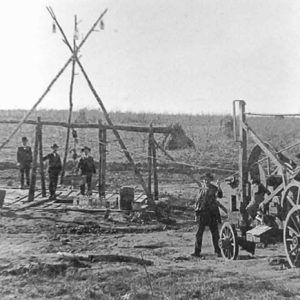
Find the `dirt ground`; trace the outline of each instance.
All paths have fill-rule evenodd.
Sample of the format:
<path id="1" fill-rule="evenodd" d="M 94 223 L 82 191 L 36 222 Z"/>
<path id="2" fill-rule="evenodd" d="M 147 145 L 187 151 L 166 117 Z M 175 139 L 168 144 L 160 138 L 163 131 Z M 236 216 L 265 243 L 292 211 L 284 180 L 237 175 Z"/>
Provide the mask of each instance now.
<path id="1" fill-rule="evenodd" d="M 105 219 L 103 213 L 91 214 L 69 211 L 43 211 L 38 207 L 20 211 L 9 209 L 5 204 L 1 210 L 0 227 L 1 238 L 0 257 L 0 299 L 186 299 L 300 299 L 300 269 L 289 269 L 284 259 L 283 244 L 271 245 L 265 249 L 259 248 L 253 257 L 241 250 L 237 261 L 225 261 L 214 256 L 210 233 L 206 230 L 203 241 L 203 251 L 204 259 L 199 259 L 189 256 L 193 251 L 196 227 L 191 206 L 196 191 L 190 183 L 179 184 L 175 183 L 160 184 L 160 193 L 172 202 L 170 213 L 171 218 L 177 222 L 168 224 L 153 221 L 148 224 L 131 223 L 122 213 L 112 213 L 109 219 Z M 134 262 L 118 261 L 108 261 L 110 257 L 128 257 L 136 258 Z M 276 264 L 270 264 L 270 258 L 280 258 Z M 148 265 L 141 263 L 142 259 L 149 261 Z M 100 260 L 90 258 L 102 255 Z M 68 258 L 72 254 L 72 259 Z"/>

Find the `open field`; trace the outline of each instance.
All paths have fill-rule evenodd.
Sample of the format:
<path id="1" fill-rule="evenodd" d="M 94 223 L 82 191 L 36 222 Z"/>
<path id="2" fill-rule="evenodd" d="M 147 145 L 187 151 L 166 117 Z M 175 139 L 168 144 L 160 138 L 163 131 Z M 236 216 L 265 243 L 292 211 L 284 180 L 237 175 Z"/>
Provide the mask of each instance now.
<path id="1" fill-rule="evenodd" d="M 170 210 L 170 217 L 177 222 L 171 225 L 155 221 L 145 224 L 130 222 L 124 214 L 114 214 L 110 220 L 105 220 L 103 214 L 94 215 L 77 212 L 48 212 L 37 209 L 30 209 L 23 211 L 12 211 L 5 208 L 1 210 L 0 227 L 0 299 L 172 299 L 300 299 L 300 271 L 291 269 L 283 262 L 273 265 L 269 263 L 269 258 L 284 257 L 283 245 L 271 245 L 266 249 L 258 249 L 254 257 L 250 257 L 246 252 L 241 251 L 239 259 L 233 262 L 226 262 L 212 255 L 213 250 L 209 231 L 205 232 L 203 247 L 204 261 L 189 256 L 193 249 L 196 227 L 192 207 L 197 190 L 189 178 L 182 173 L 188 170 L 201 177 L 206 167 L 215 168 L 216 177 L 222 179 L 232 173 L 216 169 L 237 170 L 238 149 L 232 138 L 226 135 L 220 124 L 222 116 L 198 115 L 200 116 L 120 113 L 111 113 L 114 123 L 167 125 L 178 122 L 182 125 L 188 136 L 192 138 L 196 145 L 196 150 L 170 151 L 177 161 L 205 168 L 200 170 L 181 165 L 175 165 L 159 154 L 159 185 L 160 193 L 167 202 Z M 249 118 L 248 122 L 261 137 L 280 149 L 300 140 L 300 119 Z M 116 190 L 123 185 L 135 185 L 136 181 L 116 143 L 114 138 L 110 133 L 108 151 L 108 190 Z M 0 154 L 0 186 L 18 186 L 18 171 L 15 166 L 15 152 L 21 136 L 27 135 L 33 144 L 34 128 L 25 124 L 22 129 Z M 146 161 L 145 153 L 147 136 L 140 134 L 120 133 L 146 177 L 143 165 Z M 83 257 L 90 255 L 123 255 L 148 260 L 153 263 L 148 266 L 139 263 L 115 262 L 79 259 L 70 260 L 62 258 L 59 252 L 81 255 Z M 65 129 L 44 128 L 44 152 L 54 142 L 64 145 Z M 98 159 L 97 131 L 78 131 L 80 144 L 92 146 L 94 157 Z M 39 115 L 45 120 L 66 121 L 66 111 L 38 111 L 31 119 Z M 8 112 L 0 111 L 0 119 L 19 119 L 23 112 Z M 1 142 L 14 127 L 0 124 Z M 91 122 L 97 122 L 99 111 L 90 111 L 86 114 Z M 300 152 L 300 147 L 295 147 L 286 154 L 300 163 L 294 156 Z M 228 187 L 222 183 L 225 194 L 223 205 L 228 204 Z"/>

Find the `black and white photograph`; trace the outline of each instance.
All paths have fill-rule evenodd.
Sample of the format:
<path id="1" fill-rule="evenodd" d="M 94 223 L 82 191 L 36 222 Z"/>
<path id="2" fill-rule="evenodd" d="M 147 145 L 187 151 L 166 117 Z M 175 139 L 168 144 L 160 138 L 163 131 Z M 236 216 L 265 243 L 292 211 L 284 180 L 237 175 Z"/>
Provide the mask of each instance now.
<path id="1" fill-rule="evenodd" d="M 0 2 L 1 65 L 0 104 L 0 300 L 50 299 L 60 300 L 257 300 L 300 299 L 300 0 L 9 0 Z"/>

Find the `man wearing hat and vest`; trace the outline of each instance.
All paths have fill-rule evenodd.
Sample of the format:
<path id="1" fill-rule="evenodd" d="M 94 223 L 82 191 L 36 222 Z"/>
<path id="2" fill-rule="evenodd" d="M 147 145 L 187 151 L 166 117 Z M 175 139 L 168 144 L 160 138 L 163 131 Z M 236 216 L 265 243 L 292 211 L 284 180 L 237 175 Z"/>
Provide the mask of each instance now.
<path id="1" fill-rule="evenodd" d="M 91 150 L 89 147 L 85 146 L 82 150 L 83 154 L 80 159 L 78 165 L 78 169 L 82 170 L 81 171 L 81 174 L 84 178 L 83 182 L 80 186 L 80 190 L 82 195 L 86 194 L 85 193 L 85 184 L 87 184 L 88 192 L 87 190 L 87 195 L 91 195 L 92 193 L 92 186 L 91 188 L 92 182 L 92 175 L 97 172 L 96 171 L 95 164 L 93 158 L 90 154 Z"/>
<path id="2" fill-rule="evenodd" d="M 53 151 L 44 157 L 43 158 L 44 161 L 47 160 L 49 161 L 48 171 L 49 175 L 49 189 L 50 195 L 49 199 L 53 200 L 56 199 L 56 190 L 58 181 L 59 173 L 61 172 L 62 168 L 61 158 L 57 152 L 58 148 L 59 148 L 57 144 L 54 143 L 51 147 Z"/>
<path id="3" fill-rule="evenodd" d="M 198 229 L 196 235 L 195 249 L 192 255 L 196 257 L 201 257 L 202 237 L 206 226 L 208 226 L 212 234 L 212 238 L 215 254 L 219 257 L 221 256 L 221 252 L 218 244 L 219 238 L 218 223 L 221 223 L 221 218 L 218 206 L 217 198 L 223 198 L 223 193 L 220 187 L 220 183 L 218 181 L 217 186 L 211 183 L 213 177 L 211 173 L 206 173 L 203 186 L 201 188 L 197 199 L 195 211 L 197 219 L 198 225 Z"/>
<path id="4" fill-rule="evenodd" d="M 27 145 L 28 141 L 27 137 L 22 137 L 22 144 L 24 144 L 20 147 L 18 147 L 17 154 L 17 163 L 20 169 L 21 189 L 25 188 L 24 181 L 24 180 L 26 176 L 26 185 L 29 186 L 30 184 L 30 172 L 32 160 L 32 152 L 31 147 Z"/>

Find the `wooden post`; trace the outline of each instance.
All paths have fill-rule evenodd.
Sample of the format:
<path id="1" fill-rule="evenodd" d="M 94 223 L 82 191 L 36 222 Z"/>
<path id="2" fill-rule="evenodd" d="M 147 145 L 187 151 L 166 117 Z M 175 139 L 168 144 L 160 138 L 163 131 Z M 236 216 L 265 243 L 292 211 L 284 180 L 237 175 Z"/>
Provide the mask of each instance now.
<path id="1" fill-rule="evenodd" d="M 99 192 L 99 196 L 101 197 L 105 197 L 106 173 L 106 141 L 107 143 L 106 134 L 106 130 L 103 126 L 101 120 L 99 120 L 99 188 L 98 186 Z"/>
<path id="2" fill-rule="evenodd" d="M 71 126 L 72 115 L 73 103 L 73 90 L 75 74 L 75 66 L 76 62 L 73 56 L 72 63 L 71 78 L 69 92 L 69 102 L 68 123 L 66 140 L 64 156 L 63 161 L 61 177 L 61 184 L 63 183 L 64 175 L 65 175 L 65 171 L 69 149 L 69 142 Z M 76 46 L 75 33 L 77 30 L 77 17 L 75 14 L 74 21 L 74 25 L 73 46 L 73 50 L 75 53 L 76 49 Z"/>
<path id="3" fill-rule="evenodd" d="M 42 126 L 41 119 L 42 118 L 38 117 L 38 127 L 39 131 L 38 133 L 39 155 L 39 160 L 40 172 L 41 182 L 42 196 L 45 197 L 46 197 L 46 190 L 45 179 L 45 175 L 43 161 L 43 150 L 42 133 Z"/>
<path id="4" fill-rule="evenodd" d="M 148 139 L 148 195 L 147 195 L 149 200 L 152 199 L 153 199 L 152 194 L 152 149 L 153 145 L 152 138 L 152 124 L 150 124 Z"/>
<path id="5" fill-rule="evenodd" d="M 35 190 L 36 182 L 37 161 L 38 154 L 39 136 L 40 129 L 38 128 L 40 127 L 39 122 L 36 126 L 35 133 L 35 139 L 33 156 L 32 169 L 31 175 L 31 179 L 28 197 L 28 201 L 33 201 L 34 199 Z"/>
<path id="6" fill-rule="evenodd" d="M 158 184 L 157 164 L 156 151 L 156 146 L 154 142 L 155 141 L 154 137 L 154 133 L 152 133 L 151 140 L 152 148 L 153 166 L 153 172 L 154 190 L 154 200 L 158 200 L 159 195 Z"/>
<path id="7" fill-rule="evenodd" d="M 248 221 L 248 215 L 246 209 L 247 204 L 249 199 L 247 193 L 248 178 L 247 161 L 247 134 L 244 128 L 243 129 L 243 124 L 246 120 L 245 107 L 246 103 L 242 100 L 238 100 L 240 101 L 235 101 L 238 103 L 239 115 L 239 123 L 238 121 L 239 128 L 235 128 L 240 131 L 239 132 L 240 141 L 239 146 L 239 195 L 238 193 L 240 204 L 240 211 L 245 225 L 247 225 Z"/>

